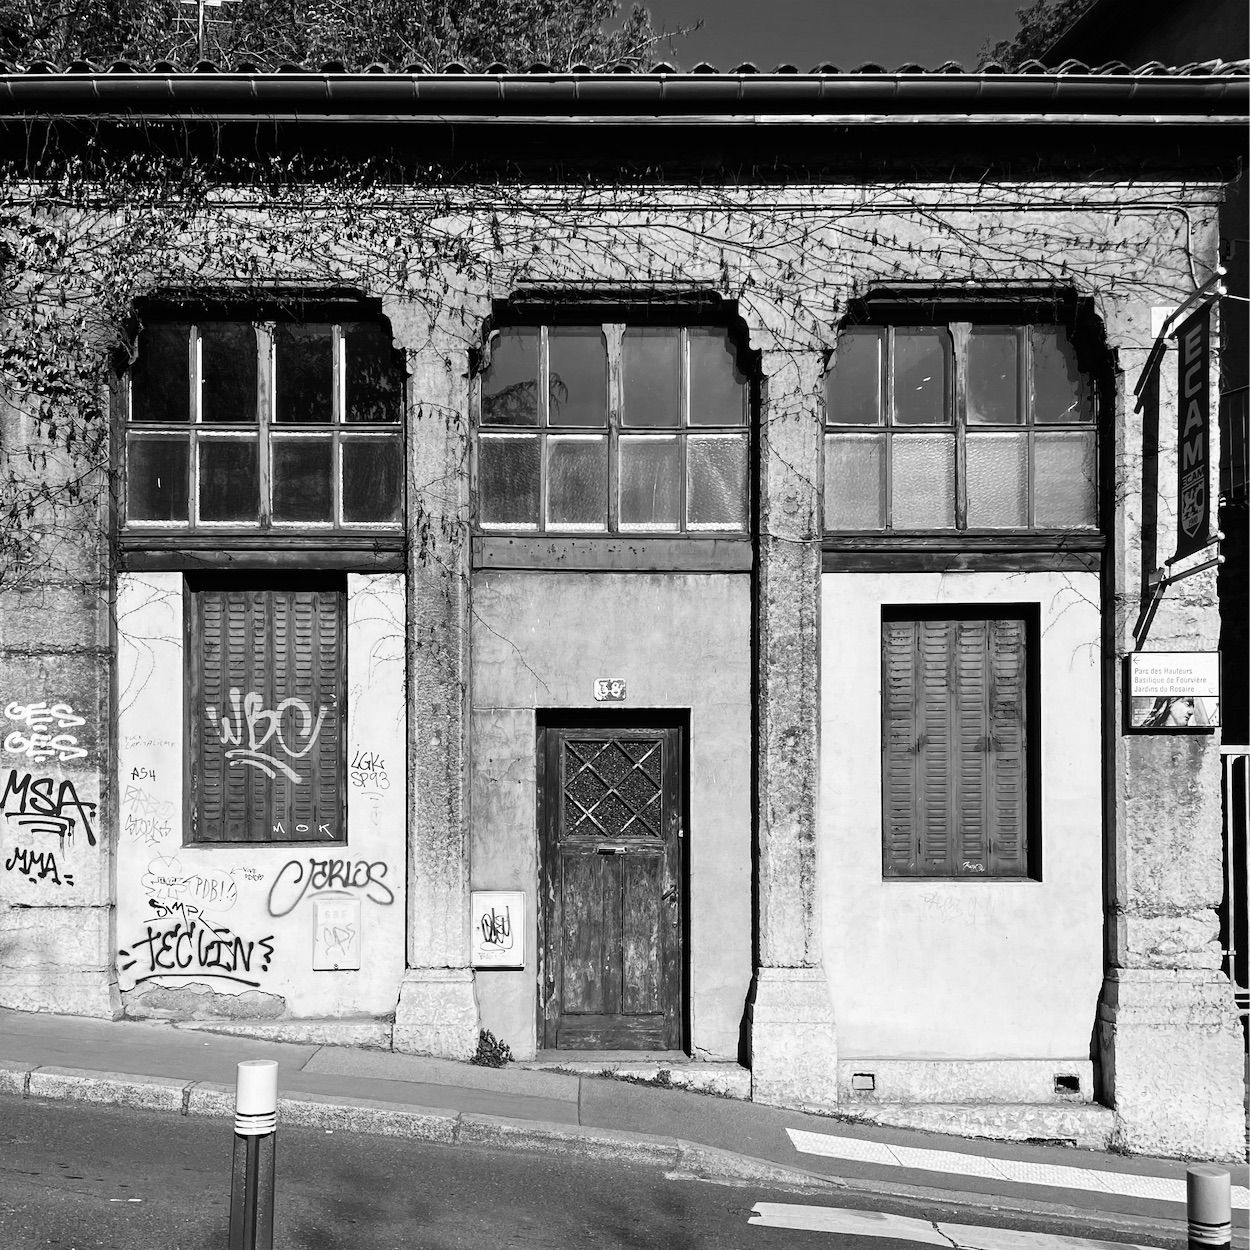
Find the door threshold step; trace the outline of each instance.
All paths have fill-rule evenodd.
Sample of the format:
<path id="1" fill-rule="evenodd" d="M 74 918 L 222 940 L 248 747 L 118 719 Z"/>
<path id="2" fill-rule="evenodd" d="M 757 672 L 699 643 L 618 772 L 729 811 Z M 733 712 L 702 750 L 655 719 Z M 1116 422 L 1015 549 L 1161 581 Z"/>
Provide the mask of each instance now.
<path id="1" fill-rule="evenodd" d="M 678 1089 L 744 1100 L 751 1098 L 751 1075 L 749 1070 L 736 1063 L 694 1060 L 682 1052 L 662 1051 L 565 1051 L 541 1050 L 533 1060 L 520 1061 L 516 1066 L 533 1069 L 557 1070 L 584 1076 L 598 1076 L 662 1088 Z"/>

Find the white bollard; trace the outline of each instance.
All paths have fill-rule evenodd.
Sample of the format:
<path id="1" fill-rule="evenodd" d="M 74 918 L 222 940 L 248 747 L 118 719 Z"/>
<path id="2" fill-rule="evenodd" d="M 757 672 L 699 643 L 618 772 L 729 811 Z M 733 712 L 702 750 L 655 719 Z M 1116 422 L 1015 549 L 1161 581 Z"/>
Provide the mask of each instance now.
<path id="1" fill-rule="evenodd" d="M 272 1250 L 277 1107 L 277 1062 L 269 1060 L 247 1060 L 237 1064 L 235 1130 L 231 1195 L 229 1250 Z"/>
<path id="2" fill-rule="evenodd" d="M 1187 1171 L 1188 1250 L 1227 1250 L 1231 1243 L 1231 1178 L 1229 1172 L 1213 1165 L 1201 1164 L 1190 1166 Z"/>

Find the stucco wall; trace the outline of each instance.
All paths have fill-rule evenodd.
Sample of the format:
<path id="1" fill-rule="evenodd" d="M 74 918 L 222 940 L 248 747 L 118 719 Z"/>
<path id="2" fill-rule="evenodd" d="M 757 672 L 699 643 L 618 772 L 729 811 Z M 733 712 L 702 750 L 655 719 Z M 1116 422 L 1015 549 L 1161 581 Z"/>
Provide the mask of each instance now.
<path id="1" fill-rule="evenodd" d="M 185 814 L 184 776 L 185 700 L 182 574 L 144 572 L 118 578 L 118 735 L 117 968 L 126 1014 L 182 1016 L 339 1017 L 393 1012 L 404 965 L 405 811 L 404 588 L 399 575 L 350 575 L 347 580 L 347 845 L 184 844 Z M 318 897 L 360 900 L 360 971 L 312 971 Z M 327 861 L 340 861 L 331 881 Z"/>
<path id="2" fill-rule="evenodd" d="M 836 574 L 823 574 L 821 856 L 825 963 L 830 979 L 841 1057 L 964 1059 L 1088 1058 L 1103 969 L 1099 583 L 1096 575 L 1067 573 Z M 883 880 L 881 868 L 881 682 L 880 627 L 882 605 L 931 604 L 972 605 L 1006 602 L 1040 605 L 1042 880 Z"/>
<path id="3" fill-rule="evenodd" d="M 480 971 L 475 978 L 483 1025 L 508 1042 L 517 1056 L 534 1053 L 536 1033 L 536 895 L 538 836 L 536 825 L 536 709 L 595 707 L 591 689 L 597 677 L 624 678 L 629 694 L 624 709 L 690 709 L 689 805 L 684 848 L 689 868 L 691 1029 L 694 1053 L 708 1059 L 735 1059 L 751 972 L 751 778 L 750 579 L 747 575 L 491 572 L 478 574 L 473 587 L 473 682 L 471 800 L 472 888 L 525 890 L 528 928 L 525 971 Z"/>

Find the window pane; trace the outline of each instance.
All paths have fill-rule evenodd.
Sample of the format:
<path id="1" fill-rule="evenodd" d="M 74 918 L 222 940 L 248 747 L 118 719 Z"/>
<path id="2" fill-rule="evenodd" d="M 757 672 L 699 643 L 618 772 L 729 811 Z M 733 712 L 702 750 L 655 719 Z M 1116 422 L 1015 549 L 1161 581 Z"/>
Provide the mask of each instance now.
<path id="1" fill-rule="evenodd" d="M 200 325 L 202 382 L 201 389 L 201 421 L 253 425 L 256 420 L 257 379 L 256 374 L 257 349 L 255 330 L 251 324 L 240 322 L 219 322 Z"/>
<path id="2" fill-rule="evenodd" d="M 607 441 L 605 437 L 551 436 L 547 442 L 548 471 L 547 488 L 547 521 L 550 526 L 568 529 L 584 529 L 601 530 L 607 527 Z"/>
<path id="3" fill-rule="evenodd" d="M 689 425 L 741 425 L 746 423 L 749 390 L 746 377 L 737 368 L 735 351 L 730 337 L 723 329 L 695 328 L 688 330 L 690 365 Z"/>
<path id="4" fill-rule="evenodd" d="M 836 424 L 878 425 L 881 419 L 881 361 L 883 337 L 880 331 L 845 331 L 839 338 L 832 368 L 826 376 L 827 421 Z"/>
<path id="5" fill-rule="evenodd" d="M 978 330 L 971 331 L 968 343 L 967 378 L 967 419 L 970 424 L 1019 424 L 1019 393 L 1018 339 L 1014 330 Z"/>
<path id="6" fill-rule="evenodd" d="M 967 525 L 971 528 L 1023 528 L 1028 526 L 1028 451 L 1027 434 L 1021 433 L 969 434 L 966 446 Z"/>
<path id="7" fill-rule="evenodd" d="M 601 427 L 606 425 L 607 379 L 607 360 L 605 340 L 601 326 L 552 328 L 549 333 L 549 425 Z"/>
<path id="8" fill-rule="evenodd" d="M 537 435 L 512 436 L 483 434 L 479 437 L 477 465 L 477 509 L 480 523 L 485 526 L 508 526 L 537 530 L 539 515 L 540 473 L 540 443 Z"/>
<path id="9" fill-rule="evenodd" d="M 328 423 L 332 420 L 333 405 L 332 326 L 320 324 L 280 325 L 275 328 L 276 354 L 276 420 L 285 423 Z"/>
<path id="10" fill-rule="evenodd" d="M 623 424 L 637 427 L 674 427 L 679 424 L 680 416 L 679 382 L 680 378 L 680 331 L 675 328 L 632 328 L 625 331 L 623 342 Z"/>
<path id="11" fill-rule="evenodd" d="M 402 373 L 398 366 L 389 333 L 380 326 L 372 323 L 347 323 L 342 326 L 346 359 L 346 422 L 396 423 L 400 420 Z"/>
<path id="12" fill-rule="evenodd" d="M 1034 421 L 1041 423 L 1064 423 L 1090 422 L 1093 418 L 1092 398 L 1088 384 L 1078 368 L 1075 350 L 1062 326 L 1034 326 L 1031 331 L 1033 354 Z"/>
<path id="13" fill-rule="evenodd" d="M 333 520 L 332 476 L 331 462 L 332 448 L 329 438 L 274 439 L 272 447 L 272 480 L 273 516 L 275 520 L 312 522 Z"/>
<path id="14" fill-rule="evenodd" d="M 538 349 L 540 336 L 537 328 L 514 328 L 504 330 L 493 338 L 489 366 L 481 375 L 481 420 L 483 424 L 536 425 L 538 420 Z"/>
<path id="15" fill-rule="evenodd" d="M 182 437 L 162 439 L 133 437 L 128 440 L 127 455 L 127 514 L 129 520 L 153 520 L 186 521 L 188 506 L 188 446 Z"/>
<path id="16" fill-rule="evenodd" d="M 746 528 L 747 436 L 740 435 L 691 435 L 687 443 L 687 504 L 688 526 L 692 529 L 725 529 L 742 530 Z"/>
<path id="17" fill-rule="evenodd" d="M 342 465 L 342 505 L 344 522 L 399 522 L 401 516 L 403 458 L 400 440 L 396 438 L 353 439 L 344 439 L 341 445 Z"/>
<path id="18" fill-rule="evenodd" d="M 1091 528 L 1097 524 L 1097 502 L 1095 434 L 1091 431 L 1069 433 L 1037 432 L 1034 444 L 1034 526 L 1041 528 Z"/>
<path id="19" fill-rule="evenodd" d="M 897 435 L 892 440 L 892 528 L 897 529 L 951 528 L 954 524 L 954 482 L 955 444 L 953 435 Z"/>
<path id="20" fill-rule="evenodd" d="M 235 440 L 212 439 L 199 442 L 199 518 L 205 521 L 257 521 L 259 512 L 258 503 L 259 490 L 257 456 L 257 442 L 253 439 Z"/>
<path id="21" fill-rule="evenodd" d="M 619 515 L 621 528 L 674 529 L 678 528 L 680 466 L 678 441 L 675 436 L 624 436 L 620 438 Z"/>
<path id="22" fill-rule="evenodd" d="M 900 329 L 894 333 L 894 422 L 903 425 L 934 425 L 947 424 L 952 420 L 947 408 L 950 343 L 946 329 Z"/>
<path id="23" fill-rule="evenodd" d="M 137 358 L 131 370 L 131 419 L 136 422 L 188 422 L 190 410 L 190 324 L 181 323 L 153 323 L 144 327 L 139 338 Z"/>
<path id="24" fill-rule="evenodd" d="M 825 529 L 830 530 L 883 529 L 885 522 L 885 437 L 881 435 L 858 435 L 834 434 L 825 437 Z"/>

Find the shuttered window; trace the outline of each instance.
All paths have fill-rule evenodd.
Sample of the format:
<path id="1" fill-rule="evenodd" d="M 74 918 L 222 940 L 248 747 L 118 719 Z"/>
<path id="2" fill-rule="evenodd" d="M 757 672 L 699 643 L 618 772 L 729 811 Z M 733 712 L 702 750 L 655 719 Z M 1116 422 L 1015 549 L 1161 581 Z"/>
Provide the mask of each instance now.
<path id="1" fill-rule="evenodd" d="M 883 874 L 888 877 L 1020 877 L 1036 875 L 1037 846 L 1030 846 L 1031 735 L 1029 731 L 1031 623 L 1027 616 L 887 616 L 882 623 L 883 679 Z"/>
<path id="2" fill-rule="evenodd" d="M 343 812 L 344 732 L 341 698 L 344 686 L 343 622 L 346 588 L 336 584 L 287 584 L 269 577 L 264 585 L 189 583 L 191 637 L 188 651 L 191 727 L 192 842 L 346 842 Z"/>

